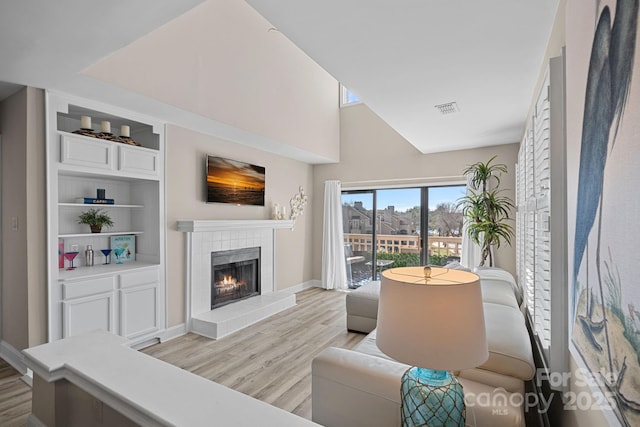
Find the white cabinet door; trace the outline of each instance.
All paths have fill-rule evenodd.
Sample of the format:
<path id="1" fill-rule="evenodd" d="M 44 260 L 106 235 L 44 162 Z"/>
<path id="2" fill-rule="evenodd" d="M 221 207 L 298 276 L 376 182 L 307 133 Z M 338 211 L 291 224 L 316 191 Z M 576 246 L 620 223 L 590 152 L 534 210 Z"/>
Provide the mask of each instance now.
<path id="1" fill-rule="evenodd" d="M 154 177 L 159 177 L 158 153 L 148 149 L 123 145 L 119 147 L 119 171 L 135 175 Z"/>
<path id="2" fill-rule="evenodd" d="M 99 329 L 111 332 L 115 332 L 115 282 L 113 276 L 109 276 L 84 280 L 66 281 L 62 284 L 63 304 L 63 338 Z"/>
<path id="3" fill-rule="evenodd" d="M 150 178 L 159 179 L 160 173 L 159 154 L 157 150 L 117 143 L 103 140 L 64 133 L 60 135 L 61 140 L 60 147 L 60 162 L 67 169 L 82 171 L 89 173 L 103 172 L 110 171 L 109 175 L 137 178 Z"/>
<path id="4" fill-rule="evenodd" d="M 120 274 L 120 289 L 119 293 L 120 299 L 120 335 L 130 339 L 150 333 L 159 329 L 159 295 L 158 291 L 159 281 L 159 270 L 155 268 Z"/>
<path id="5" fill-rule="evenodd" d="M 120 335 L 130 339 L 149 333 L 159 330 L 159 315 L 158 308 L 159 304 L 158 289 L 158 284 L 156 283 L 130 288 L 120 289 Z"/>
<path id="6" fill-rule="evenodd" d="M 99 329 L 114 333 L 114 292 L 110 292 L 86 297 L 63 301 L 63 338 L 88 332 Z"/>
<path id="7" fill-rule="evenodd" d="M 115 170 L 114 159 L 114 150 L 115 146 L 113 144 L 97 140 L 96 141 L 85 139 L 85 137 L 75 137 L 71 135 L 61 135 L 61 163 L 66 165 L 79 166 L 95 172 L 95 169 L 104 170 Z"/>

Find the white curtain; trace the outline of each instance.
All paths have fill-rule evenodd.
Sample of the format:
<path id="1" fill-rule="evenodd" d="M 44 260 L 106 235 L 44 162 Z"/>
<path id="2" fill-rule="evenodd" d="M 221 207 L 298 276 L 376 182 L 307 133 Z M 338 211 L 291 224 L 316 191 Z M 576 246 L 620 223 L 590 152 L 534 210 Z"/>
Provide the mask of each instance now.
<path id="1" fill-rule="evenodd" d="M 481 246 L 473 242 L 468 235 L 466 221 L 463 225 L 462 232 L 463 238 L 462 242 L 461 265 L 472 270 L 479 265 L 481 258 L 482 253 Z M 467 184 L 467 195 L 471 194 L 470 193 L 469 189 L 471 186 L 468 179 Z"/>
<path id="2" fill-rule="evenodd" d="M 348 289 L 345 260 L 341 194 L 341 185 L 340 181 L 332 180 L 325 182 L 324 205 L 323 230 L 322 271 L 322 286 L 326 289 Z"/>
<path id="3" fill-rule="evenodd" d="M 467 233 L 467 228 L 465 223 L 462 230 L 463 236 L 462 245 L 461 262 L 460 260 L 461 265 L 472 270 L 479 265 L 481 258 L 481 247 L 477 244 L 473 242 L 470 238 Z"/>

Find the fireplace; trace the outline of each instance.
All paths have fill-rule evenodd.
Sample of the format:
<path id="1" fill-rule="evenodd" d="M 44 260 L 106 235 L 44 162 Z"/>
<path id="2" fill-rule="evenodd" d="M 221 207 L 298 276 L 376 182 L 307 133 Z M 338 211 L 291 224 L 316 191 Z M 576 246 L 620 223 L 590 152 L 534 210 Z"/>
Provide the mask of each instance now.
<path id="1" fill-rule="evenodd" d="M 211 309 L 219 307 L 230 303 L 236 301 L 260 294 L 260 247 L 252 247 L 233 250 L 211 252 Z"/>
<path id="2" fill-rule="evenodd" d="M 186 330 L 214 339 L 219 339 L 278 312 L 296 306 L 295 294 L 288 292 L 277 292 L 275 288 L 275 252 L 277 231 L 281 229 L 291 229 L 294 224 L 292 220 L 178 220 L 178 230 L 185 233 L 186 264 L 189 269 L 187 276 Z M 213 273 L 212 262 L 212 252 L 244 248 L 259 248 L 259 283 L 260 294 L 211 310 Z"/>

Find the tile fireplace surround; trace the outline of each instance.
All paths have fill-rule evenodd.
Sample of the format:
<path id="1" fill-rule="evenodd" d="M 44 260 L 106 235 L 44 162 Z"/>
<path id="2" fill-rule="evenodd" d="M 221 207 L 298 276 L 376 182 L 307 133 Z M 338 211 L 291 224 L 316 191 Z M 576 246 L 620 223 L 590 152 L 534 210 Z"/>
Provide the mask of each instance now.
<path id="1" fill-rule="evenodd" d="M 177 222 L 177 229 L 186 233 L 186 262 L 185 266 L 187 287 L 186 308 L 188 330 L 216 340 L 285 309 L 295 305 L 295 295 L 275 292 L 275 234 L 278 229 L 291 229 L 294 221 L 284 220 L 184 220 Z M 211 310 L 211 252 L 246 248 L 261 247 L 261 265 L 260 269 L 261 295 L 242 300 Z"/>

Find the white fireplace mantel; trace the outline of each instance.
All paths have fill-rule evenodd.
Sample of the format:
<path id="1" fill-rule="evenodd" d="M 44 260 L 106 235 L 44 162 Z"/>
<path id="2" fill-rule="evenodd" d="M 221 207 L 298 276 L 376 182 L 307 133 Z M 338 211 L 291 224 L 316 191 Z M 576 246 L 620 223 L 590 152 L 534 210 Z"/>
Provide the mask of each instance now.
<path id="1" fill-rule="evenodd" d="M 186 233 L 186 318 L 188 330 L 211 338 L 217 339 L 285 309 L 295 305 L 295 295 L 286 293 L 275 292 L 276 248 L 275 234 L 278 229 L 293 229 L 293 220 L 177 220 L 177 230 Z M 211 310 L 211 252 L 260 247 L 260 295 L 236 302 Z"/>
<path id="2" fill-rule="evenodd" d="M 177 230 L 183 232 L 199 232 L 220 231 L 231 230 L 254 229 L 292 229 L 294 224 L 293 220 L 179 220 L 177 223 Z"/>

